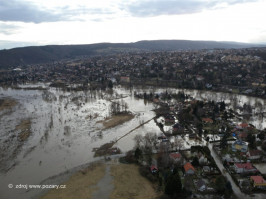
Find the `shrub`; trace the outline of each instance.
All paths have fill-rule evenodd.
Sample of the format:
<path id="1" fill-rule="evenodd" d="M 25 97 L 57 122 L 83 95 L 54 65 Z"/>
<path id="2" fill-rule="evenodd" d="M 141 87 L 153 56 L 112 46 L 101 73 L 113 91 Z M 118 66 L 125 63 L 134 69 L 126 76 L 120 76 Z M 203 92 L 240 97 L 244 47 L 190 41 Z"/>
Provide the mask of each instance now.
<path id="1" fill-rule="evenodd" d="M 149 167 L 145 166 L 141 166 L 140 168 L 139 166 L 139 171 L 142 176 L 147 178 L 149 181 L 153 182 L 153 183 L 157 181 L 158 179 L 157 175 L 153 175 L 150 170 Z"/>
<path id="2" fill-rule="evenodd" d="M 130 163 L 135 163 L 138 161 L 136 159 L 133 151 L 128 151 L 126 154 L 125 158 L 124 156 L 125 160 L 124 158 L 125 162 Z"/>

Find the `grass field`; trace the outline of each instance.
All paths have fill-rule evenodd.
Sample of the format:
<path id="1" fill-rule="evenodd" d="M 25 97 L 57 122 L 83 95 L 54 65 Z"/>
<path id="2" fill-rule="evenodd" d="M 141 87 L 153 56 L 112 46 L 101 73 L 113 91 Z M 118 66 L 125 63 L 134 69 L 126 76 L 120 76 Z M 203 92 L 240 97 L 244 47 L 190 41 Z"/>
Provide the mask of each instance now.
<path id="1" fill-rule="evenodd" d="M 138 165 L 128 164 L 113 163 L 111 166 L 110 174 L 112 177 L 112 184 L 114 185 L 114 189 L 111 193 L 109 198 L 126 198 L 124 199 L 133 198 L 150 199 L 159 197 L 159 195 L 154 188 L 153 184 L 142 176 L 139 174 Z M 73 198 L 78 199 L 82 198 L 86 199 L 88 198 L 92 198 L 94 192 L 100 189 L 96 186 L 99 182 L 104 176 L 106 172 L 106 165 L 110 164 L 98 163 L 91 166 L 71 176 L 69 180 L 61 184 L 66 185 L 66 189 L 53 189 L 49 191 L 41 198 L 50 199 L 66 199 Z"/>
<path id="2" fill-rule="evenodd" d="M 120 164 L 116 165 L 111 166 L 111 174 L 114 178 L 114 190 L 111 195 L 110 198 L 114 198 L 133 199 L 137 198 L 146 199 L 150 199 L 157 198 L 158 196 L 151 182 L 147 180 L 147 179 L 140 175 L 138 168 L 138 166 L 133 164 Z"/>
<path id="3" fill-rule="evenodd" d="M 70 199 L 81 198 L 83 199 L 92 198 L 92 196 L 93 192 L 97 190 L 96 186 L 100 179 L 104 176 L 105 172 L 105 167 L 107 167 L 103 164 L 97 163 L 99 164 L 93 164 L 87 168 L 82 170 L 83 171 L 78 172 L 72 176 L 70 178 L 67 182 L 61 184 L 66 185 L 66 189 L 53 189 L 51 190 L 44 196 L 41 198 L 48 199 Z"/>

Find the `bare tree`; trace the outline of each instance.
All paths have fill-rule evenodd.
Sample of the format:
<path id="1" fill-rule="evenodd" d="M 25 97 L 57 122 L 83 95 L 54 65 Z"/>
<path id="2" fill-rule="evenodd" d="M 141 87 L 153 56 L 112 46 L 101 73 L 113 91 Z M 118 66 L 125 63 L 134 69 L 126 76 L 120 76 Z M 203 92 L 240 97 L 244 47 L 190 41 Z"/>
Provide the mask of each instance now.
<path id="1" fill-rule="evenodd" d="M 125 108 L 125 112 L 127 112 L 128 108 L 129 108 L 128 103 L 125 103 L 125 107 L 123 108 Z"/>
<path id="2" fill-rule="evenodd" d="M 179 152 L 184 146 L 184 141 L 182 139 L 178 139 L 176 136 L 174 140 L 174 146 L 176 147 L 176 151 L 178 148 Z"/>
<path id="3" fill-rule="evenodd" d="M 150 148 L 151 150 L 156 147 L 157 143 L 157 135 L 155 133 L 149 132 L 144 136 L 144 142 L 145 148 Z"/>
<path id="4" fill-rule="evenodd" d="M 152 153 L 152 150 L 155 149 L 155 148 L 157 144 L 157 135 L 154 133 L 149 132 L 145 134 L 145 136 L 140 135 L 136 135 L 134 139 L 136 143 L 136 146 L 140 148 L 145 152 L 148 153 Z"/>
<path id="5" fill-rule="evenodd" d="M 143 144 L 144 138 L 142 135 L 138 134 L 139 135 L 136 135 L 134 139 L 136 143 L 136 147 L 140 148 Z"/>

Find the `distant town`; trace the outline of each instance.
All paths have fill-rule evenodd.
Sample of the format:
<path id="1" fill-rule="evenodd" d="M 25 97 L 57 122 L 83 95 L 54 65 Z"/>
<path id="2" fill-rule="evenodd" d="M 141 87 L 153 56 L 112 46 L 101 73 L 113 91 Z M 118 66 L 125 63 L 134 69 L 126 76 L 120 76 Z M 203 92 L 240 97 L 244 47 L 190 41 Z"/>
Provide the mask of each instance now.
<path id="1" fill-rule="evenodd" d="M 206 50 L 165 52 L 131 53 L 119 53 L 109 56 L 101 56 L 72 60 L 67 60 L 44 64 L 20 66 L 15 66 L 6 70 L 1 70 L 0 79 L 0 84 L 14 85 L 27 82 L 51 82 L 55 84 L 63 86 L 69 84 L 76 83 L 88 88 L 88 83 L 91 87 L 98 88 L 104 88 L 116 83 L 174 87 L 180 88 L 218 91 L 243 94 L 248 95 L 265 98 L 266 96 L 266 48 L 248 48 L 246 49 L 228 49 Z"/>

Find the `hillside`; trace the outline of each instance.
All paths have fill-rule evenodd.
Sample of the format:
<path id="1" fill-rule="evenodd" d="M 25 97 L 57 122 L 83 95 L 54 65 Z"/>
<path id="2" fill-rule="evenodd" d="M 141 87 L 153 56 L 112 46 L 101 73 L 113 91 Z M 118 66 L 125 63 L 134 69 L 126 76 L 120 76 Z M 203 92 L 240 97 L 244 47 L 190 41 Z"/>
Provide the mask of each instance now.
<path id="1" fill-rule="evenodd" d="M 83 45 L 59 45 L 37 46 L 16 48 L 8 50 L 0 50 L 0 68 L 17 67 L 15 66 L 22 65 L 31 64 L 46 63 L 48 62 L 71 58 L 75 58 L 79 56 L 88 56 L 105 55 L 120 52 L 152 51 L 171 51 L 178 50 L 201 49 L 228 48 L 242 48 L 255 47 L 259 45 L 240 43 L 226 42 L 204 41 L 175 40 L 156 40 L 154 41 L 141 41 L 134 43 L 103 43 Z"/>

